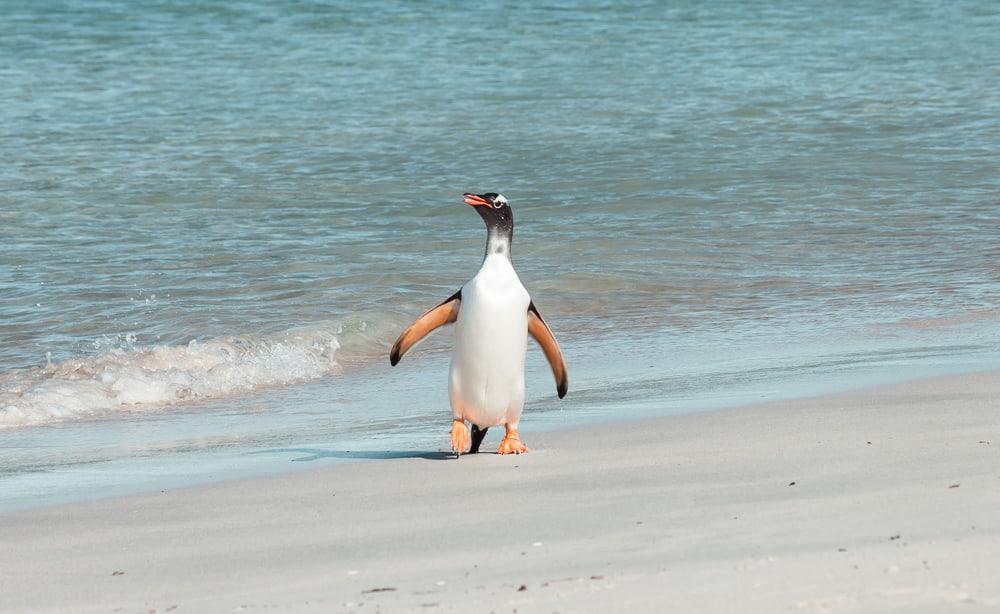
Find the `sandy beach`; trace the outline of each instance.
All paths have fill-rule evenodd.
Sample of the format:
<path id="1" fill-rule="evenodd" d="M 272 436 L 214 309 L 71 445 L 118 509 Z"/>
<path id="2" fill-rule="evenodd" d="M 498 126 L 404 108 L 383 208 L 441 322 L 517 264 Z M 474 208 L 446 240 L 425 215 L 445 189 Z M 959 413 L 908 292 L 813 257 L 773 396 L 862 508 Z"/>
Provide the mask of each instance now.
<path id="1" fill-rule="evenodd" d="M 0 36 L 4 95 L 0 179 L 0 613 L 487 612 L 549 613 L 1000 612 L 1000 144 L 997 1 L 929 2 L 321 2 L 90 2 L 4 2 Z M 455 459 L 448 444 L 453 412 L 489 425 L 513 421 L 523 398 L 520 435 L 531 452 L 514 458 L 495 455 L 503 429 L 492 427 L 480 454 Z"/>
<path id="2" fill-rule="evenodd" d="M 733 612 L 824 611 L 896 612 L 995 611 L 1000 605 L 1000 377 L 996 372 L 933 379 L 839 395 L 648 421 L 625 422 L 550 433 L 532 433 L 528 417 L 522 433 L 532 452 L 517 458 L 483 454 L 454 460 L 438 454 L 342 464 L 277 476 L 17 512 L 0 516 L 0 607 L 3 611 L 114 612 L 350 611 L 602 612 L 619 611 Z M 301 457 L 322 456 L 322 451 L 301 450 Z"/>

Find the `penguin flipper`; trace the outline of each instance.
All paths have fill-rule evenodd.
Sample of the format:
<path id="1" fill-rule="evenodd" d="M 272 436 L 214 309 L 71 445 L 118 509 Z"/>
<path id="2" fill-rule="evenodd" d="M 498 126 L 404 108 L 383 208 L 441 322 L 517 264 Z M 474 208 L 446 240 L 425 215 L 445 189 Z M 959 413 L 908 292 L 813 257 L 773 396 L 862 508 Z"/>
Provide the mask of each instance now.
<path id="1" fill-rule="evenodd" d="M 551 367 L 556 383 L 558 397 L 563 398 L 568 390 L 568 372 L 559 346 L 552 332 L 542 318 L 532 301 L 528 308 L 528 332 L 541 347 Z"/>
<path id="2" fill-rule="evenodd" d="M 422 315 L 397 338 L 390 352 L 390 363 L 394 367 L 406 352 L 418 342 L 439 327 L 455 322 L 458 316 L 461 302 L 461 289 L 438 305 Z"/>

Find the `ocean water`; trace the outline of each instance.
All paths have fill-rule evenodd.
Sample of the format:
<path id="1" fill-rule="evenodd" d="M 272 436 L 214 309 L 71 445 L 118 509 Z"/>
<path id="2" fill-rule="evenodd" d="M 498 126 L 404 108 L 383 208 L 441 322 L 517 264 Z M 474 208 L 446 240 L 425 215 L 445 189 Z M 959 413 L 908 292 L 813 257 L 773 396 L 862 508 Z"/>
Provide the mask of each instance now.
<path id="1" fill-rule="evenodd" d="M 272 472 L 346 459 L 432 452 L 446 448 L 448 332 L 439 333 L 390 370 L 386 354 L 395 337 L 415 316 L 456 290 L 478 268 L 485 239 L 482 222 L 460 199 L 463 192 L 503 191 L 515 211 L 514 264 L 563 346 L 570 372 L 570 394 L 560 402 L 538 348 L 529 348 L 525 439 L 535 429 L 714 408 L 940 373 L 1000 366 L 1000 9 L 994 2 L 774 3 L 717 2 L 508 4 L 254 1 L 224 3 L 43 1 L 0 5 L 0 509 Z"/>

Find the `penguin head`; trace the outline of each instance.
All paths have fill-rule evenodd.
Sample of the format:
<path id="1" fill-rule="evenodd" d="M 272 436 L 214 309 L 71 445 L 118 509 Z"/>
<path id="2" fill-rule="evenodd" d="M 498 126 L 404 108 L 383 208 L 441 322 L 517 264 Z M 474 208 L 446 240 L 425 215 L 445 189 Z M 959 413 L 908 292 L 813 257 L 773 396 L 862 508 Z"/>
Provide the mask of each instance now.
<path id="1" fill-rule="evenodd" d="M 464 193 L 464 202 L 474 207 L 486 224 L 487 228 L 505 231 L 511 230 L 513 226 L 513 219 L 512 210 L 506 198 L 502 194 L 491 192 L 483 194 Z"/>

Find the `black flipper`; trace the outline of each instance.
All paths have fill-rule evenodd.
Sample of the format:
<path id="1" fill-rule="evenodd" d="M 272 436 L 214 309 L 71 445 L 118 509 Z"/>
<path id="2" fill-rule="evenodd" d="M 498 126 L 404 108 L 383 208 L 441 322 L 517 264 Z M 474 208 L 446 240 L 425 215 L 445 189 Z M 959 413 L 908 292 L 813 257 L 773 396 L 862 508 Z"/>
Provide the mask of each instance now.
<path id="1" fill-rule="evenodd" d="M 480 446 L 486 435 L 489 427 L 481 429 L 473 423 L 471 430 L 471 446 L 468 453 L 471 454 L 478 453 Z"/>
<path id="2" fill-rule="evenodd" d="M 395 366 L 409 349 L 437 328 L 456 321 L 459 313 L 461 302 L 461 289 L 456 293 L 421 316 L 398 337 L 390 352 L 390 365 Z"/>
<path id="3" fill-rule="evenodd" d="M 542 318 L 532 301 L 528 308 L 528 332 L 541 346 L 547 359 L 550 364 L 556 383 L 558 398 L 563 398 L 568 390 L 568 378 L 567 369 L 559 346 L 552 332 Z"/>

